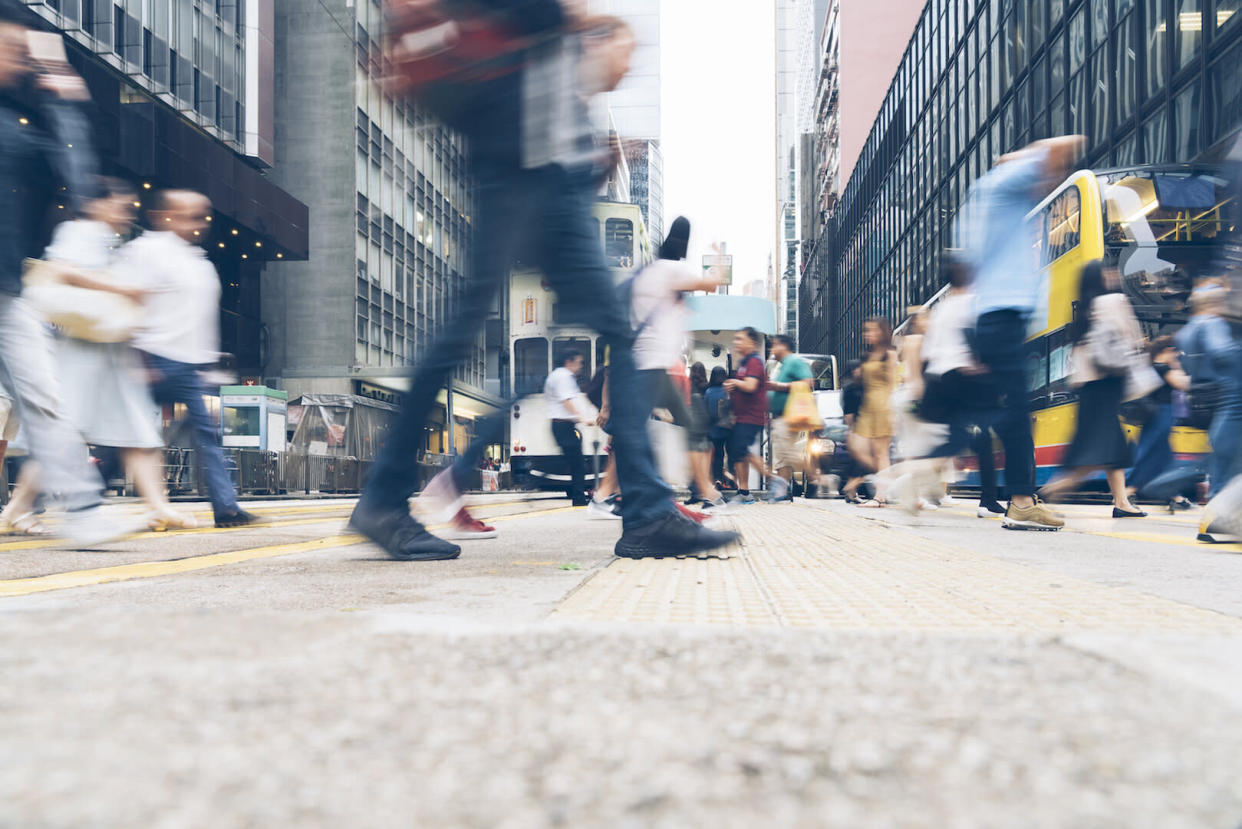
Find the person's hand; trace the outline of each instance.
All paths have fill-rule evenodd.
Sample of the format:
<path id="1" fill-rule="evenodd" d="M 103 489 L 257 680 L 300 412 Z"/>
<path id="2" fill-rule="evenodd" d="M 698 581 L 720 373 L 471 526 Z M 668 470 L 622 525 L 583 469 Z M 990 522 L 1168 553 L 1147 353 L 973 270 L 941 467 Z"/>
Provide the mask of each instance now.
<path id="1" fill-rule="evenodd" d="M 144 301 L 148 291 L 141 288 L 133 287 L 127 287 L 117 291 L 120 295 L 125 297 L 135 303 L 140 304 Z"/>
<path id="2" fill-rule="evenodd" d="M 38 76 L 37 85 L 40 89 L 50 92 L 63 100 L 76 101 L 86 101 L 90 99 L 89 92 L 83 79 L 66 66 L 53 74 L 42 74 Z"/>
<path id="3" fill-rule="evenodd" d="M 596 426 L 604 427 L 610 418 L 610 410 L 607 406 L 600 410 L 596 419 Z"/>
<path id="4" fill-rule="evenodd" d="M 738 380 L 734 379 L 729 379 L 724 381 L 723 385 L 726 390 L 731 391 L 735 390 L 740 384 Z"/>

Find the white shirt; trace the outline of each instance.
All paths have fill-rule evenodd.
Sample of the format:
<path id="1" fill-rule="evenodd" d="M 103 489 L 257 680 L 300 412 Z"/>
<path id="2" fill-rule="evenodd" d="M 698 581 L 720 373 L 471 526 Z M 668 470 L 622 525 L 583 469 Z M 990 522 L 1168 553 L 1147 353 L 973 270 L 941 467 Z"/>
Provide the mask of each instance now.
<path id="1" fill-rule="evenodd" d="M 966 330 L 974 326 L 976 318 L 975 297 L 970 293 L 948 293 L 931 311 L 928 322 L 928 329 L 922 344 L 921 356 L 926 362 L 925 374 L 937 376 L 972 365 L 974 360 L 966 335 Z"/>
<path id="2" fill-rule="evenodd" d="M 144 301 L 145 320 L 135 335 L 134 344 L 138 349 L 174 361 L 197 365 L 214 364 L 219 358 L 219 308 L 221 289 L 218 275 L 202 248 L 190 244 L 171 232 L 148 232 L 122 248 L 117 270 L 147 291 Z"/>
<path id="3" fill-rule="evenodd" d="M 561 366 L 550 373 L 545 383 L 544 392 L 549 417 L 554 420 L 568 420 L 577 422 L 578 418 L 566 405 L 566 401 L 572 400 L 578 397 L 581 392 L 576 376 L 567 368 Z"/>
<path id="4" fill-rule="evenodd" d="M 49 245 L 44 255 L 46 259 L 60 261 L 80 269 L 99 272 L 108 269 L 113 262 L 121 241 L 119 235 L 106 223 L 92 220 L 80 219 L 61 223 L 56 227 Z M 95 273 L 95 277 L 103 277 L 109 274 Z"/>
<path id="5" fill-rule="evenodd" d="M 641 327 L 633 347 L 637 370 L 668 370 L 682 358 L 686 341 L 686 308 L 678 294 L 699 279 L 697 272 L 684 261 L 660 259 L 643 268 L 635 278 L 632 294 L 631 322 L 635 329 Z"/>

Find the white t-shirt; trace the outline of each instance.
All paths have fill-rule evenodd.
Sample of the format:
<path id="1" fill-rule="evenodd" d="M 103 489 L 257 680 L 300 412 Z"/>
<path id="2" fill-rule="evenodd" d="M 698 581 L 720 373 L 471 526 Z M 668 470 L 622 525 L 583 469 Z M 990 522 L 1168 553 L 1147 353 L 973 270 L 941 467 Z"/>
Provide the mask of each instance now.
<path id="1" fill-rule="evenodd" d="M 972 293 L 950 293 L 933 308 L 929 317 L 927 334 L 923 338 L 921 356 L 926 362 L 925 374 L 937 376 L 970 366 L 974 361 L 965 331 L 975 325 L 975 299 Z"/>
<path id="2" fill-rule="evenodd" d="M 145 320 L 134 339 L 134 345 L 141 350 L 178 362 L 199 365 L 214 364 L 219 358 L 219 321 L 221 289 L 218 275 L 202 248 L 188 243 L 171 232 L 147 232 L 121 249 L 117 270 L 124 278 L 133 280 L 147 291 L 144 301 Z"/>
<path id="3" fill-rule="evenodd" d="M 631 322 L 636 329 L 643 326 L 636 339 L 633 349 L 637 370 L 667 370 L 682 358 L 686 340 L 687 311 L 679 293 L 701 278 L 687 262 L 661 259 L 645 267 L 635 278 L 632 295 Z"/>
<path id="4" fill-rule="evenodd" d="M 61 261 L 75 267 L 97 272 L 91 275 L 98 279 L 106 278 L 111 275 L 105 272 L 113 262 L 122 241 L 117 233 L 106 223 L 83 219 L 59 223 L 44 255 L 46 259 Z"/>
<path id="5" fill-rule="evenodd" d="M 544 392 L 549 417 L 554 420 L 568 420 L 575 421 L 578 419 L 564 402 L 576 399 L 581 393 L 577 378 L 569 369 L 561 366 L 550 373 L 545 383 Z"/>

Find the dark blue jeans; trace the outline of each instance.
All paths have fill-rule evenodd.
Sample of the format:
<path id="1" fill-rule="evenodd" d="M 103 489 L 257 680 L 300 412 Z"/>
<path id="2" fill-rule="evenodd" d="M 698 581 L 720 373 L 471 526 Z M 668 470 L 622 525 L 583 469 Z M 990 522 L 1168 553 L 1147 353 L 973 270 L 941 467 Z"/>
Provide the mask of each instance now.
<path id="1" fill-rule="evenodd" d="M 1242 402 L 1234 393 L 1225 401 L 1214 417 L 1208 431 L 1213 453 L 1210 469 L 1210 495 L 1214 496 L 1242 471 Z"/>
<path id="2" fill-rule="evenodd" d="M 230 515 L 239 511 L 232 482 L 226 468 L 220 445 L 219 433 L 203 402 L 207 389 L 200 377 L 201 366 L 174 361 L 149 353 L 143 355 L 146 363 L 156 377 L 151 387 L 156 403 L 167 404 L 181 403 L 185 405 L 196 454 L 203 470 L 209 498 L 216 516 Z"/>
<path id="3" fill-rule="evenodd" d="M 980 360 L 989 369 L 991 381 L 1000 400 L 999 409 L 990 420 L 992 428 L 1003 444 L 1005 455 L 1005 484 L 1009 496 L 1035 494 L 1034 449 L 1026 384 L 1024 345 L 1028 317 L 1016 310 L 1001 310 L 984 313 L 977 322 L 975 346 Z"/>
<path id="4" fill-rule="evenodd" d="M 594 328 L 611 347 L 610 375 L 613 445 L 624 502 L 624 528 L 637 528 L 653 522 L 674 510 L 671 490 L 659 477 L 646 433 L 646 412 L 632 352 L 633 334 L 627 311 L 610 300 L 616 292 L 591 215 L 591 182 L 555 166 L 521 171 L 486 159 L 476 159 L 474 170 L 476 176 L 473 256 L 466 289 L 454 318 L 443 322 L 434 342 L 417 368 L 401 414 L 393 425 L 362 496 L 365 503 L 376 509 L 404 510 L 417 485 L 416 461 L 426 422 L 453 370 L 472 353 L 494 297 L 507 279 L 519 245 L 527 252 L 522 260 L 541 268 L 557 294 L 562 321 Z"/>
<path id="5" fill-rule="evenodd" d="M 1149 421 L 1142 427 L 1135 460 L 1129 476 L 1128 486 L 1135 488 L 1140 494 L 1144 487 L 1158 476 L 1170 470 L 1174 460 L 1169 441 L 1173 420 L 1172 404 L 1166 403 L 1158 406 Z"/>
<path id="6" fill-rule="evenodd" d="M 585 462 L 582 450 L 582 438 L 574 423 L 569 421 L 553 420 L 551 426 L 553 435 L 568 465 L 570 481 L 566 488 L 568 497 L 575 503 L 584 503 L 586 499 L 585 478 Z"/>

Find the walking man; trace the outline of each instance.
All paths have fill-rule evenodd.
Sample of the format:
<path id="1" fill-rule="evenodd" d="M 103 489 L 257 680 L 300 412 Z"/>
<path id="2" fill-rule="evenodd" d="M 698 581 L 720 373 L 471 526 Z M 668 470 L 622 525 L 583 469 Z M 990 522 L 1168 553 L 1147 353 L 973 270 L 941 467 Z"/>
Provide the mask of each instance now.
<path id="1" fill-rule="evenodd" d="M 90 194 L 94 163 L 83 106 L 89 97 L 85 85 L 66 63 L 36 65 L 29 56 L 28 29 L 19 21 L 26 10 L 0 6 L 0 164 L 0 383 L 18 411 L 33 459 L 41 464 L 43 489 L 56 497 L 66 510 L 62 533 L 73 541 L 86 547 L 122 536 L 127 530 L 106 518 L 100 509 L 102 481 L 89 462 L 89 452 L 61 407 L 51 337 L 40 316 L 21 298 L 23 259 L 40 256 L 47 240 L 44 222 L 49 213 L 65 215 Z M 59 35 L 38 35 L 55 40 Z"/>
<path id="2" fill-rule="evenodd" d="M 399 560 L 438 560 L 458 557 L 461 547 L 433 536 L 411 516 L 408 501 L 417 483 L 415 461 L 436 396 L 458 364 L 473 352 L 493 298 L 508 276 L 519 242 L 532 253 L 523 261 L 542 270 L 557 293 L 563 321 L 596 329 L 610 348 L 610 381 L 613 442 L 623 500 L 623 533 L 614 552 L 625 557 L 668 556 L 718 548 L 734 541 L 737 534 L 710 531 L 677 514 L 670 490 L 657 473 L 645 426 L 651 403 L 638 381 L 632 350 L 634 335 L 627 309 L 600 299 L 613 296 L 614 287 L 590 213 L 594 186 L 616 161 L 612 149 L 595 144 L 578 71 L 582 31 L 590 28 L 581 3 L 552 0 L 490 0 L 488 7 L 507 16 L 514 32 L 532 37 L 520 69 L 472 87 L 473 98 L 452 124 L 468 139 L 475 182 L 474 249 L 466 288 L 454 319 L 447 321 L 415 371 L 411 390 L 351 518 L 351 525 Z M 607 70 L 624 75 L 625 65 Z"/>
<path id="3" fill-rule="evenodd" d="M 219 277 L 200 245 L 210 228 L 211 202 L 202 194 L 184 189 L 159 192 L 148 215 L 153 228 L 123 248 L 120 268 L 135 278 L 144 292 L 144 323 L 133 339 L 152 376 L 152 392 L 157 404 L 184 404 L 217 527 L 237 527 L 257 523 L 258 517 L 239 508 L 220 446 L 218 431 L 202 400 L 207 390 L 200 374 L 219 360 L 219 304 L 221 292 Z"/>
<path id="4" fill-rule="evenodd" d="M 771 355 L 780 363 L 776 378 L 767 383 L 770 394 L 772 465 L 776 473 L 772 480 L 774 486 L 772 492 L 773 500 L 792 500 L 792 480 L 795 468 L 806 465 L 796 451 L 796 443 L 798 432 L 790 428 L 784 413 L 793 383 L 811 381 L 812 370 L 805 360 L 793 354 L 794 344 L 792 338 L 784 334 L 773 337 Z M 812 485 L 809 475 L 806 480 L 808 486 Z"/>
<path id="5" fill-rule="evenodd" d="M 980 363 L 986 366 L 1001 402 L 993 428 L 1005 447 L 1005 479 L 1010 501 L 1003 521 L 1005 528 L 1027 530 L 1059 530 L 1065 521 L 1035 497 L 1034 450 L 1026 388 L 1024 344 L 1028 323 L 1037 306 L 1039 286 L 1033 252 L 1035 248 L 1025 217 L 1067 175 L 1084 142 L 1082 136 L 1065 136 L 1036 142 L 1001 159 L 997 167 L 981 178 L 972 189 L 975 213 L 967 230 L 975 275 L 976 313 L 975 346 Z"/>
<path id="6" fill-rule="evenodd" d="M 738 368 L 733 379 L 726 380 L 724 384 L 729 393 L 736 422 L 729 437 L 729 457 L 733 463 L 738 487 L 737 500 L 743 504 L 755 503 L 748 487 L 750 469 L 754 469 L 761 478 L 766 474 L 765 465 L 754 449 L 765 425 L 768 411 L 766 391 L 766 375 L 763 361 L 758 354 L 760 335 L 753 327 L 747 327 L 733 335 L 733 355 L 738 358 Z"/>
<path id="7" fill-rule="evenodd" d="M 586 506 L 588 502 L 585 493 L 585 462 L 582 450 L 582 437 L 578 427 L 590 425 L 590 420 L 583 406 L 578 378 L 584 364 L 584 355 L 576 349 L 569 349 L 561 356 L 561 365 L 550 373 L 545 383 L 544 394 L 554 438 L 568 465 L 570 481 L 566 490 L 574 506 Z"/>

